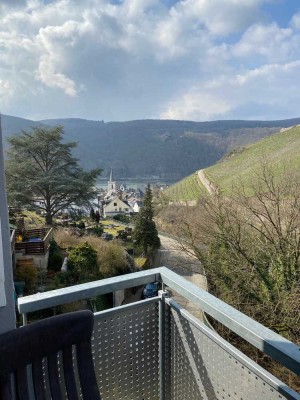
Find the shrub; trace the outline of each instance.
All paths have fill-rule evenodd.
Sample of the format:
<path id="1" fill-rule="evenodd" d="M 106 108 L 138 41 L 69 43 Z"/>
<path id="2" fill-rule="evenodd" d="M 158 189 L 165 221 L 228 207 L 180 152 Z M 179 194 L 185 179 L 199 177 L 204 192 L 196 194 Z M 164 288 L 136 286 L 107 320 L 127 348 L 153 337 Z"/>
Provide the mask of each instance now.
<path id="1" fill-rule="evenodd" d="M 103 227 L 99 225 L 97 226 L 96 226 L 92 229 L 92 233 L 97 236 L 100 237 L 101 237 L 101 236 L 103 232 Z"/>
<path id="2" fill-rule="evenodd" d="M 114 216 L 113 217 L 114 220 L 126 223 L 129 223 L 131 219 L 130 218 L 129 216 L 122 214 L 118 214 Z"/>
<path id="3" fill-rule="evenodd" d="M 106 278 L 121 275 L 126 273 L 131 272 L 130 267 L 126 259 L 126 254 L 127 254 L 123 248 L 117 244 L 111 243 L 107 248 L 105 253 L 101 254 L 100 265 L 100 271 L 102 275 Z"/>
<path id="4" fill-rule="evenodd" d="M 60 271 L 63 263 L 63 257 L 60 251 L 59 251 L 49 256 L 48 265 L 48 269 L 54 271 Z"/>
<path id="5" fill-rule="evenodd" d="M 76 246 L 80 243 L 80 239 L 77 238 L 79 237 L 72 232 L 74 231 L 64 228 L 60 228 L 55 231 L 55 238 L 58 245 L 61 248 L 67 249 L 68 248 L 72 248 Z"/>
<path id="6" fill-rule="evenodd" d="M 85 242 L 77 246 L 69 252 L 68 261 L 68 271 L 72 273 L 74 280 L 78 282 L 87 281 L 99 278 L 99 273 L 97 265 L 97 253 L 89 243 Z"/>
<path id="7" fill-rule="evenodd" d="M 65 229 L 58 229 L 55 233 L 56 240 L 59 246 L 66 248 L 72 248 L 74 249 L 69 251 L 69 258 L 68 267 L 71 274 L 67 276 L 57 277 L 57 284 L 60 288 L 69 284 L 75 284 L 78 277 L 73 274 L 74 273 L 72 254 L 76 254 L 77 258 L 77 252 L 73 253 L 79 246 L 88 244 L 94 251 L 96 255 L 96 262 L 94 263 L 95 258 L 92 256 L 93 265 L 92 270 L 96 273 L 89 280 L 99 279 L 99 274 L 105 277 L 115 276 L 129 272 L 131 271 L 126 260 L 126 253 L 123 247 L 118 243 L 105 241 L 94 235 L 87 235 L 82 238 L 73 235 Z M 83 280 L 88 280 L 86 276 Z"/>
<path id="8" fill-rule="evenodd" d="M 77 225 L 78 228 L 81 229 L 85 229 L 85 222 L 83 221 L 79 221 Z"/>
<path id="9" fill-rule="evenodd" d="M 15 276 L 15 280 L 20 281 L 25 281 L 24 294 L 29 294 L 33 292 L 36 286 L 37 279 L 38 277 L 38 273 L 36 267 L 32 265 L 25 265 L 17 268 Z"/>

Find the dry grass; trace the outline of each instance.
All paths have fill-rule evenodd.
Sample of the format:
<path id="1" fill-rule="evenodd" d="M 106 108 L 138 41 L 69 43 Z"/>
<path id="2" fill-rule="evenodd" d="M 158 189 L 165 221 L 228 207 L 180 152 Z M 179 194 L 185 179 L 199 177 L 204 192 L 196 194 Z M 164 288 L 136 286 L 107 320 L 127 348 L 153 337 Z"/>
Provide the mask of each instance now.
<path id="1" fill-rule="evenodd" d="M 74 247 L 81 243 L 85 242 L 81 240 L 82 238 L 77 235 L 67 228 L 59 228 L 55 230 L 54 234 L 54 238 L 60 248 L 65 249 L 69 249 Z"/>
<path id="2" fill-rule="evenodd" d="M 110 242 L 102 240 L 102 239 L 96 236 L 90 235 L 79 237 L 73 230 L 62 228 L 58 228 L 54 234 L 54 238 L 59 246 L 60 247 L 68 250 L 80 244 L 87 243 L 95 249 L 97 253 L 97 264 L 102 274 L 106 277 L 119 275 L 119 274 L 127 270 L 126 252 L 123 246 L 117 241 Z"/>

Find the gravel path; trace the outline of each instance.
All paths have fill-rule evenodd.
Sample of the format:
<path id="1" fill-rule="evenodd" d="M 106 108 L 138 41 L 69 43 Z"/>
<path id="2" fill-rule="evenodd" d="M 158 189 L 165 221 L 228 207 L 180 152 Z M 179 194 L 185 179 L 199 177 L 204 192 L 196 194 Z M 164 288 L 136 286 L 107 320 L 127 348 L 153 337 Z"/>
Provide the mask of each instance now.
<path id="1" fill-rule="evenodd" d="M 202 169 L 200 170 L 198 170 L 198 175 L 199 179 L 201 182 L 205 187 L 209 193 L 209 194 L 213 194 L 217 192 L 217 188 L 213 185 L 213 183 L 209 181 L 206 175 L 204 170 Z"/>
<path id="2" fill-rule="evenodd" d="M 206 278 L 203 274 L 202 266 L 197 258 L 186 254 L 181 248 L 176 240 L 162 235 L 159 235 L 161 242 L 161 247 L 157 254 L 153 267 L 157 267 L 164 266 L 187 279 L 202 289 L 207 290 L 207 283 Z M 173 291 L 169 291 L 173 299 L 179 303 L 190 312 L 198 318 L 202 319 L 202 311 L 200 310 L 187 300 Z"/>

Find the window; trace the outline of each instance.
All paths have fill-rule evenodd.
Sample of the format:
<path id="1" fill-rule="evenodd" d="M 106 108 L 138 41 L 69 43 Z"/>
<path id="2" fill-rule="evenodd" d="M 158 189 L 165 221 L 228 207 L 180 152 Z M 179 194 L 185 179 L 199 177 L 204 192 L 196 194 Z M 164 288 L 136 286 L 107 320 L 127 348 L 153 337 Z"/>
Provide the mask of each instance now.
<path id="1" fill-rule="evenodd" d="M 117 206 L 117 203 L 114 203 L 114 206 Z"/>

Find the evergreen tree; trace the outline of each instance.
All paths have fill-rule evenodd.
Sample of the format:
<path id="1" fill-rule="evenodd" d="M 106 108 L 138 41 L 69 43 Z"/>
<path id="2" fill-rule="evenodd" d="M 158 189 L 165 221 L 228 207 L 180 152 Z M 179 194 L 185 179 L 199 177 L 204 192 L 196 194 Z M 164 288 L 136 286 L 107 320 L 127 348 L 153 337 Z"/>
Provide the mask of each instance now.
<path id="1" fill-rule="evenodd" d="M 46 218 L 46 223 L 51 225 L 53 217 L 60 211 L 71 208 L 73 206 L 87 206 L 96 195 L 95 187 L 96 179 L 102 170 L 96 169 L 86 173 L 79 165 L 77 159 L 73 157 L 72 152 L 73 148 L 77 145 L 73 142 L 63 143 L 63 129 L 60 125 L 49 129 L 43 127 L 33 128 L 31 132 L 22 131 L 22 134 L 11 136 L 8 140 L 10 147 L 8 151 L 7 167 L 6 171 L 7 175 L 7 182 L 9 199 L 11 204 L 22 204 L 22 206 L 32 206 L 45 212 Z"/>
<path id="2" fill-rule="evenodd" d="M 98 224 L 100 220 L 100 215 L 98 210 L 96 210 L 95 215 L 95 219 Z"/>
<path id="3" fill-rule="evenodd" d="M 143 206 L 140 211 L 136 218 L 135 223 L 135 227 L 134 236 L 136 243 L 142 246 L 146 255 L 149 249 L 153 250 L 160 247 L 160 241 L 155 223 L 153 219 L 154 214 L 152 200 L 152 192 L 149 184 L 148 183 L 143 201 Z"/>
<path id="4" fill-rule="evenodd" d="M 95 213 L 94 208 L 91 208 L 90 213 L 90 218 L 93 220 L 95 220 Z"/>

